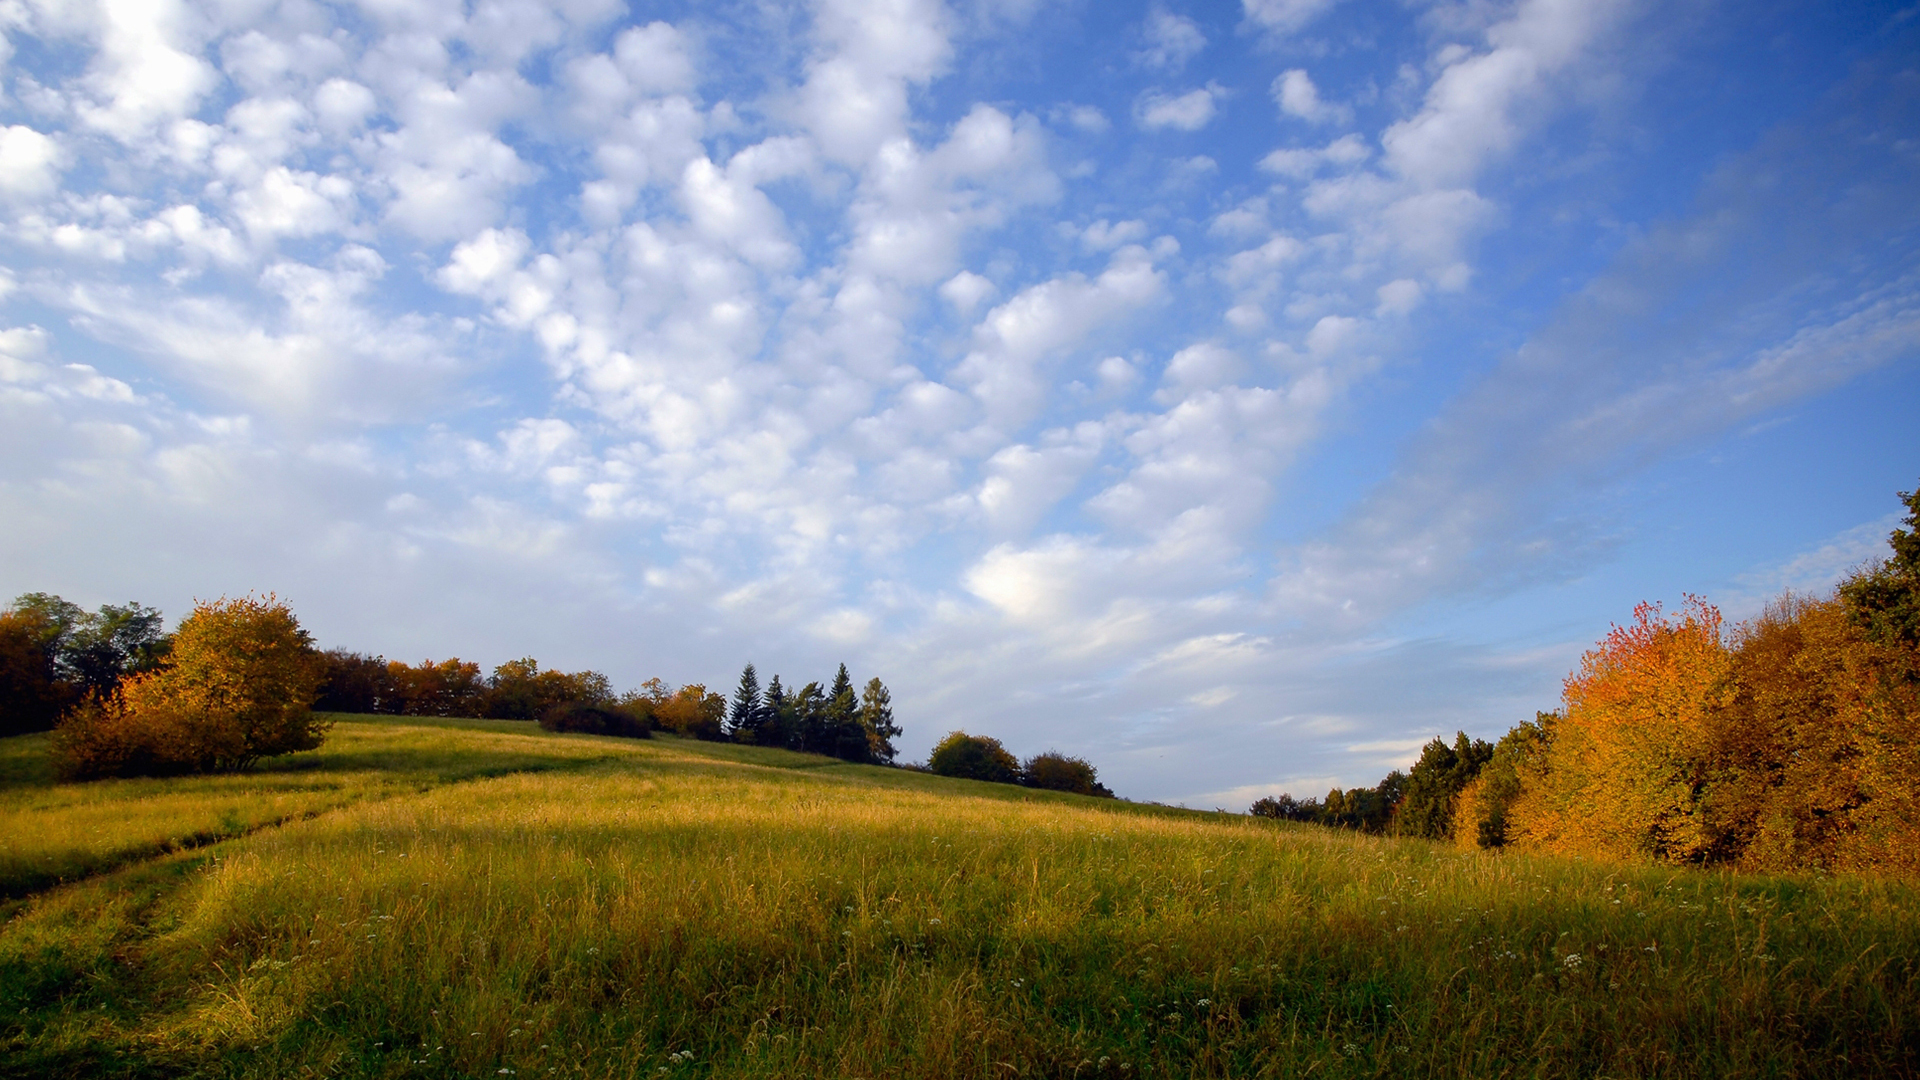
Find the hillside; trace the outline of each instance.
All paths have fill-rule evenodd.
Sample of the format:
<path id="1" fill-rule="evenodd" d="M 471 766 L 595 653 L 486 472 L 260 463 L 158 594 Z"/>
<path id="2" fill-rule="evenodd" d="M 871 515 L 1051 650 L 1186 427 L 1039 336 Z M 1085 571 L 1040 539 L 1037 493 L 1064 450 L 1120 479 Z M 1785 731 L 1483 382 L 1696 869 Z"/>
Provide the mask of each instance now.
<path id="1" fill-rule="evenodd" d="M 775 751 L 666 738 L 644 741 L 547 734 L 526 723 L 341 717 L 325 747 L 234 776 L 53 785 L 40 764 L 44 736 L 0 740 L 0 889 L 10 898 L 0 938 L 0 1070 L 9 1076 L 460 1077 L 1879 1076 L 1920 1076 L 1920 889 L 1887 880 L 1712 873 L 1473 853 L 1294 825 L 979 784 Z"/>

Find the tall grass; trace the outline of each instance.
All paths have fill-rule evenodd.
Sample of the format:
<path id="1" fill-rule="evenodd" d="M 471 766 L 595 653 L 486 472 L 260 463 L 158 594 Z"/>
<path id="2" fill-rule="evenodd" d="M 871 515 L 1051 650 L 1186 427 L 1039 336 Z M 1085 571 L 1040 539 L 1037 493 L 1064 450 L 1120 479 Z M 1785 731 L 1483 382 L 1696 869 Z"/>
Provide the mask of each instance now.
<path id="1" fill-rule="evenodd" d="M 1691 873 L 1454 851 L 1219 815 L 1180 813 L 848 766 L 776 752 L 532 736 L 609 755 L 562 772 L 514 773 L 365 802 L 42 895 L 0 932 L 0 1027 L 10 1068 L 21 1074 L 662 1077 L 667 1076 L 1906 1076 L 1920 1058 L 1920 924 L 1913 887 L 1884 881 Z M 398 743 L 425 736 L 393 726 Z"/>

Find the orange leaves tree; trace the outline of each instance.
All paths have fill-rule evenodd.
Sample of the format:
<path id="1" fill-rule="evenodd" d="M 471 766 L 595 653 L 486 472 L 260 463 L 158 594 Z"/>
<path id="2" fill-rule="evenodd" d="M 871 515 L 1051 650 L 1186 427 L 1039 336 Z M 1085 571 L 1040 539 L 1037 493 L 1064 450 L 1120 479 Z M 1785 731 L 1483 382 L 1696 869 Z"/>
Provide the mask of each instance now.
<path id="1" fill-rule="evenodd" d="M 271 595 L 199 603 L 178 628 L 168 665 L 125 681 L 115 695 L 86 702 L 67 717 L 55 732 L 55 759 L 64 775 L 74 779 L 116 775 L 153 775 L 241 769 L 265 757 L 318 747 L 329 725 L 310 712 L 321 670 L 309 637 L 287 606 Z"/>
<path id="2" fill-rule="evenodd" d="M 1730 654 L 1722 640 L 1720 612 L 1702 599 L 1690 596 L 1677 616 L 1667 616 L 1658 604 L 1639 604 L 1629 625 L 1615 627 L 1564 683 L 1562 712 L 1545 751 L 1545 781 L 1524 792 L 1512 808 L 1511 835 L 1521 842 L 1556 850 L 1579 851 L 1618 857 L 1650 856 L 1667 861 L 1694 862 L 1709 858 L 1715 837 L 1705 812 L 1708 717 L 1724 697 Z"/>

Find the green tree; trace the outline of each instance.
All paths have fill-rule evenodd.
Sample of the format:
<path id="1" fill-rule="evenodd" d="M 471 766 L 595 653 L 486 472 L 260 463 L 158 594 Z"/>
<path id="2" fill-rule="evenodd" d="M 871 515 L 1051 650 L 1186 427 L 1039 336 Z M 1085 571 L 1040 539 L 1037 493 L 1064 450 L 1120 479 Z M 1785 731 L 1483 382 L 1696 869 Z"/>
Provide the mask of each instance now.
<path id="1" fill-rule="evenodd" d="M 1908 513 L 1904 520 L 1907 529 L 1895 529 L 1888 538 L 1892 553 L 1887 559 L 1852 576 L 1840 586 L 1839 595 L 1849 608 L 1852 620 L 1864 630 L 1869 640 L 1879 644 L 1911 650 L 1920 648 L 1920 486 L 1913 492 L 1898 493 Z"/>
<path id="2" fill-rule="evenodd" d="M 1002 783 L 1018 783 L 1021 765 L 999 740 L 989 737 L 976 737 L 957 730 L 950 733 L 937 744 L 930 755 L 928 764 L 931 771 L 940 775 Z"/>
<path id="3" fill-rule="evenodd" d="M 790 702 L 793 718 L 793 729 L 796 733 L 794 748 L 807 752 L 828 753 L 834 743 L 827 712 L 827 698 L 818 682 L 809 682 L 794 694 Z"/>
<path id="4" fill-rule="evenodd" d="M 862 692 L 858 718 L 868 738 L 870 755 L 873 760 L 892 764 L 898 753 L 893 741 L 903 733 L 894 718 L 889 691 L 879 678 L 875 677 L 869 680 Z"/>
<path id="5" fill-rule="evenodd" d="M 1114 794 L 1097 780 L 1097 769 L 1083 758 L 1072 757 L 1053 751 L 1049 751 L 1031 756 L 1020 768 L 1020 782 L 1028 787 L 1069 792 L 1083 795 L 1112 798 Z"/>
<path id="6" fill-rule="evenodd" d="M 1455 843 L 1463 847 L 1500 848 L 1511 841 L 1510 821 L 1515 806 L 1531 786 L 1537 788 L 1545 766 L 1546 751 L 1560 714 L 1553 712 L 1539 712 L 1534 721 L 1523 722 L 1502 736 L 1476 777 L 1462 789 L 1456 800 L 1453 822 Z"/>
<path id="7" fill-rule="evenodd" d="M 770 681 L 766 689 L 763 705 L 763 715 L 758 732 L 759 741 L 764 745 L 786 748 L 795 748 L 797 735 L 792 700 L 782 684 L 780 677 L 776 674 Z"/>
<path id="8" fill-rule="evenodd" d="M 1483 740 L 1471 740 L 1461 731 L 1452 745 L 1437 737 L 1426 744 L 1419 759 L 1408 775 L 1404 793 L 1394 812 L 1394 827 L 1399 835 L 1427 839 L 1446 839 L 1452 836 L 1455 805 L 1458 795 L 1474 778 L 1492 756 L 1493 746 Z"/>
<path id="9" fill-rule="evenodd" d="M 755 667 L 750 661 L 743 669 L 733 699 L 729 717 L 729 734 L 736 742 L 755 743 L 764 717 L 764 702 Z"/>

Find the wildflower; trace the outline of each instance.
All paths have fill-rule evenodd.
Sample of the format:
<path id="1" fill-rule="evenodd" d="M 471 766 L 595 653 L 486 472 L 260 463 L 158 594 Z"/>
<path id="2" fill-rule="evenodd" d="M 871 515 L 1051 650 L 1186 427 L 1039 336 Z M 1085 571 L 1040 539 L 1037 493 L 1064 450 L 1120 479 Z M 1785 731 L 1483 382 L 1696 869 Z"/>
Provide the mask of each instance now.
<path id="1" fill-rule="evenodd" d="M 1568 969 L 1572 970 L 1576 970 L 1581 966 L 1583 959 L 1580 954 L 1569 954 L 1565 957 L 1563 962 Z"/>

